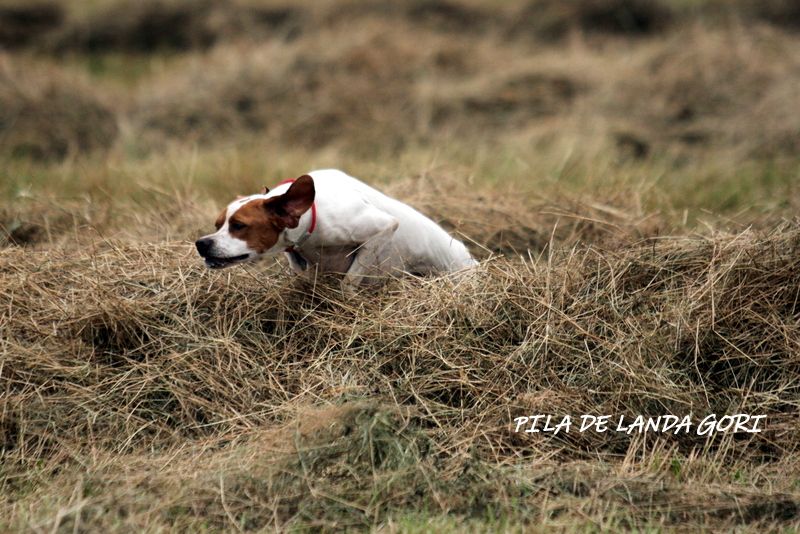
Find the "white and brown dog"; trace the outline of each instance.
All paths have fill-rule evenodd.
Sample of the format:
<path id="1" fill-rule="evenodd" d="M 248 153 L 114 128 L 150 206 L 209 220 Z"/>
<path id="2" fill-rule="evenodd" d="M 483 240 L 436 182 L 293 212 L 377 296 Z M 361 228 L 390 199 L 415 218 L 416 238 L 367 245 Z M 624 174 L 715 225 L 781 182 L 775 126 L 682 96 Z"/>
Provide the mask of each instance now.
<path id="1" fill-rule="evenodd" d="M 228 205 L 215 222 L 217 231 L 196 241 L 197 250 L 209 268 L 220 268 L 266 256 L 285 252 L 294 271 L 300 273 L 334 272 L 345 273 L 344 284 L 353 289 L 371 278 L 400 273 L 424 274 L 457 271 L 477 264 L 462 242 L 452 237 L 437 224 L 411 207 L 338 170 L 317 170 L 293 180 L 284 181 L 272 190 L 265 189 L 263 193 L 239 198 Z"/>

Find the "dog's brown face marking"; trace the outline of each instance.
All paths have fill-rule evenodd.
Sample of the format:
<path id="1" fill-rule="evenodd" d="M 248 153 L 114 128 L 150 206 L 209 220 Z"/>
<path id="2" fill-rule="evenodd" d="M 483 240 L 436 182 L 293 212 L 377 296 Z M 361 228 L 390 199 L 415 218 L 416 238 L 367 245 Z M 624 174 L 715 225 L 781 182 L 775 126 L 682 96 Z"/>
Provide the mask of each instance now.
<path id="1" fill-rule="evenodd" d="M 200 239 L 195 243 L 199 253 L 204 259 L 207 265 L 212 268 L 219 268 L 253 259 L 264 254 L 275 254 L 280 252 L 286 245 L 279 246 L 282 232 L 288 228 L 296 228 L 302 215 L 313 206 L 315 192 L 312 176 L 304 175 L 294 181 L 285 193 L 267 198 L 257 195 L 246 197 L 239 197 L 228 205 L 215 221 L 216 232 Z"/>
<path id="2" fill-rule="evenodd" d="M 243 205 L 232 214 L 228 222 L 228 232 L 233 237 L 245 241 L 248 247 L 260 254 L 274 246 L 284 228 L 280 219 L 271 212 L 267 206 L 273 199 L 256 199 Z"/>

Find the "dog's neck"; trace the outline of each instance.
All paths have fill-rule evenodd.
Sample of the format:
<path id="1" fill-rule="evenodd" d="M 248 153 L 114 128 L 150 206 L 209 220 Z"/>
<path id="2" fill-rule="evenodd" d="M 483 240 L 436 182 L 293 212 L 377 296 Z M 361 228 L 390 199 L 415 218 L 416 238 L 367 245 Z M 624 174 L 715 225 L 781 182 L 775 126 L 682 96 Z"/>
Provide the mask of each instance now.
<path id="1" fill-rule="evenodd" d="M 312 225 L 310 209 L 302 215 L 296 228 L 290 229 L 287 228 L 284 232 L 284 240 L 287 251 L 301 248 L 303 245 L 312 234 L 311 223 Z"/>

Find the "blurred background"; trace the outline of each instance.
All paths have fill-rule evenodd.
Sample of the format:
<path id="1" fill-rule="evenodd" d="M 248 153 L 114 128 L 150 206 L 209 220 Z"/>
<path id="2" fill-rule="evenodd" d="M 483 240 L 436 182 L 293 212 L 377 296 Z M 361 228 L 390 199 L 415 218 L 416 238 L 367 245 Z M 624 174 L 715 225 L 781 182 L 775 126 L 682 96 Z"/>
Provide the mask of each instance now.
<path id="1" fill-rule="evenodd" d="M 800 143 L 800 3 L 792 0 L 362 0 L 0 0 L 0 158 L 3 168 L 3 225 L 23 241 L 35 218 L 16 201 L 47 196 L 107 201 L 109 196 L 138 197 L 149 206 L 159 195 L 210 198 L 217 205 L 232 196 L 316 167 L 337 166 L 371 181 L 386 182 L 411 176 L 449 176 L 458 183 L 513 186 L 520 196 L 568 194 L 602 199 L 611 209 L 657 212 L 676 224 L 688 224 L 708 212 L 747 222 L 795 211 Z"/>

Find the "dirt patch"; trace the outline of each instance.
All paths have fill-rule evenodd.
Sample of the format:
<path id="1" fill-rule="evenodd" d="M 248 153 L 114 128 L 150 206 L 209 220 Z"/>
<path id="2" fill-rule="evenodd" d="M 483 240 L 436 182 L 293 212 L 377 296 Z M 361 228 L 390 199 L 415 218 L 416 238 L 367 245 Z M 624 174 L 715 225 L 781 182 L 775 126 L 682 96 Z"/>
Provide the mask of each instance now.
<path id="1" fill-rule="evenodd" d="M 749 2 L 744 9 L 745 12 L 749 11 L 757 17 L 774 25 L 794 31 L 800 31 L 800 3 L 792 0 L 758 0 Z"/>
<path id="2" fill-rule="evenodd" d="M 454 2 L 443 0 L 417 0 L 409 5 L 406 9 L 406 17 L 414 24 L 423 24 L 442 31 L 475 32 L 486 29 L 492 21 L 492 13 Z"/>
<path id="3" fill-rule="evenodd" d="M 561 39 L 574 30 L 587 33 L 639 36 L 661 32 L 672 23 L 673 13 L 662 2 L 651 0 L 580 0 L 565 2 L 550 0 L 533 0 L 517 16 L 515 22 L 511 24 L 509 29 L 512 35 L 527 35 L 546 40 Z"/>
<path id="4" fill-rule="evenodd" d="M 450 33 L 469 32 L 473 34 L 482 32 L 497 24 L 503 23 L 502 13 L 495 7 L 481 7 L 456 0 L 366 0 L 354 2 L 342 1 L 328 6 L 318 12 L 319 18 L 314 22 L 321 28 L 331 26 L 345 27 L 356 22 L 363 23 L 379 21 L 384 24 L 394 25 L 405 23 L 419 30 Z"/>
<path id="5" fill-rule="evenodd" d="M 90 52 L 122 51 L 131 52 L 151 52 L 157 50 L 178 50 L 205 49 L 221 41 L 241 39 L 256 39 L 274 36 L 290 37 L 299 32 L 301 13 L 296 8 L 248 5 L 226 0 L 149 0 L 141 1 L 127 0 L 110 6 L 107 10 L 101 11 L 84 20 L 75 22 L 54 39 L 51 46 L 56 51 L 75 50 Z"/>
<path id="6" fill-rule="evenodd" d="M 6 214 L 0 214 L 3 220 L 0 223 L 0 246 L 9 245 L 25 246 L 47 241 L 47 227 L 39 223 L 26 220 L 22 220 L 16 217 L 7 217 Z"/>
<path id="7" fill-rule="evenodd" d="M 446 95 L 434 105 L 433 122 L 437 125 L 443 125 L 453 121 L 483 128 L 488 126 L 498 128 L 508 128 L 523 125 L 531 119 L 559 114 L 568 110 L 575 99 L 585 89 L 582 83 L 566 75 L 546 72 L 532 72 L 515 75 L 499 83 L 492 81 L 485 86 L 481 86 L 462 95 Z"/>
<path id="8" fill-rule="evenodd" d="M 86 153 L 109 148 L 114 142 L 118 134 L 117 117 L 86 81 L 67 76 L 53 67 L 26 69 L 0 57 L 0 152 L 13 157 L 23 157 L 38 160 L 61 160 L 72 154 Z"/>
<path id="9" fill-rule="evenodd" d="M 47 2 L 34 2 L 27 4 L 20 2 L 16 4 L 0 4 L 0 46 L 9 49 L 13 49 L 28 45 L 43 38 L 42 37 L 60 26 L 65 18 L 63 9 L 60 4 Z"/>

